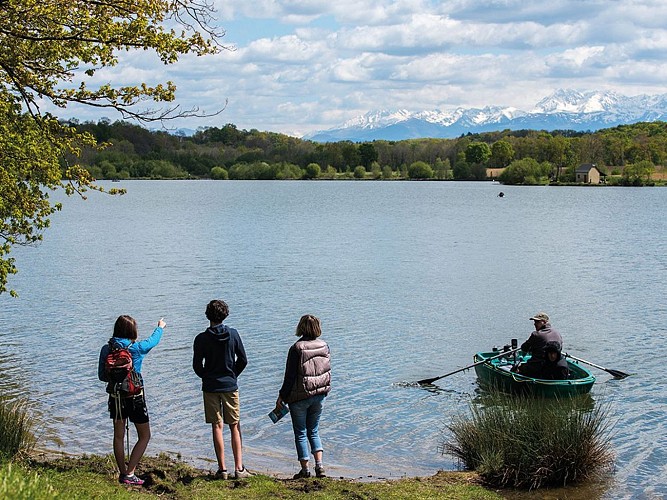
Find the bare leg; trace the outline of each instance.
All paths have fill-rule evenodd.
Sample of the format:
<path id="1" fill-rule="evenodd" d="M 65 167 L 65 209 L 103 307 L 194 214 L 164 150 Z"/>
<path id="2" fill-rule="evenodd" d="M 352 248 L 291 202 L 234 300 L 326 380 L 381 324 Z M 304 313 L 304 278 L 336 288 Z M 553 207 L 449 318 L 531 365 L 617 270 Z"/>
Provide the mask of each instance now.
<path id="1" fill-rule="evenodd" d="M 225 470 L 224 440 L 223 439 L 223 423 L 221 420 L 220 422 L 212 424 L 212 434 L 215 452 L 218 463 L 218 470 Z"/>
<path id="2" fill-rule="evenodd" d="M 240 423 L 235 424 L 229 424 L 230 431 L 231 437 L 231 442 L 235 465 L 235 470 L 243 470 L 242 441 L 240 427 Z"/>
<path id="3" fill-rule="evenodd" d="M 318 463 L 322 463 L 322 459 L 323 453 L 321 450 L 313 453 L 313 455 L 315 459 L 316 464 Z"/>
<path id="4" fill-rule="evenodd" d="M 127 469 L 127 474 L 132 476 L 147 447 L 151 436 L 150 424 L 147 422 L 140 424 L 134 424 L 138 435 L 138 439 L 132 450 Z"/>
<path id="5" fill-rule="evenodd" d="M 125 419 L 113 419 L 114 430 L 113 447 L 114 455 L 120 474 L 123 475 L 127 474 L 127 468 L 125 462 L 124 440 L 125 434 Z"/>

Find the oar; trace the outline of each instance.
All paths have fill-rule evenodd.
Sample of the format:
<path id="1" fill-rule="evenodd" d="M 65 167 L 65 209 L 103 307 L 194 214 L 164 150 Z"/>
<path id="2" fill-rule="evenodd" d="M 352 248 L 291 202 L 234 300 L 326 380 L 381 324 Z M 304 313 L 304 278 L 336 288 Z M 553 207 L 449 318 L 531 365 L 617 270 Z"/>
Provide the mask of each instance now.
<path id="1" fill-rule="evenodd" d="M 614 378 L 621 379 L 628 377 L 630 374 L 617 370 L 611 369 L 606 368 L 588 361 L 574 356 L 568 353 L 564 353 L 565 356 L 575 360 L 605 371 L 612 375 Z"/>
<path id="2" fill-rule="evenodd" d="M 494 359 L 510 354 L 519 350 L 519 348 L 506 351 L 504 351 L 496 355 L 474 363 L 468 366 L 456 370 L 441 376 L 436 377 L 417 381 L 418 384 L 422 385 L 426 385 L 431 384 L 435 381 L 474 367 L 475 366 L 482 364 Z"/>

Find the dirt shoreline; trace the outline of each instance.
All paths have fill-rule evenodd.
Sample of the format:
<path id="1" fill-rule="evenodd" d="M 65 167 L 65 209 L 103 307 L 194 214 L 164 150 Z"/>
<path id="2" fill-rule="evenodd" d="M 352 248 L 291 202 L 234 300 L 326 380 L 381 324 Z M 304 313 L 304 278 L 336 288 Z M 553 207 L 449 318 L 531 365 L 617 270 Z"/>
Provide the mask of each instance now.
<path id="1" fill-rule="evenodd" d="M 327 472 L 331 478 L 361 482 L 374 482 L 389 481 L 412 478 L 426 478 L 441 472 L 461 473 L 468 474 L 463 471 L 447 471 L 440 469 L 421 474 L 405 472 L 399 474 L 393 473 L 371 472 L 355 473 L 353 467 L 349 467 L 337 465 L 327 465 Z M 141 471 L 142 462 L 149 462 L 158 458 L 167 457 L 175 463 L 180 463 L 200 472 L 203 476 L 207 474 L 213 475 L 217 467 L 215 461 L 211 459 L 184 457 L 178 453 L 165 451 L 160 451 L 153 455 L 149 454 L 144 455 L 138 467 Z M 107 458 L 112 458 L 111 449 L 107 455 L 96 453 L 76 453 L 45 448 L 35 448 L 30 455 L 30 459 L 37 463 L 57 462 L 62 459 L 75 461 L 92 457 Z M 247 462 L 248 469 L 252 472 L 280 480 L 292 479 L 293 475 L 298 472 L 299 468 L 298 462 L 289 462 L 279 471 L 267 465 L 270 460 L 265 461 L 260 458 L 254 462 Z M 201 466 L 205 463 L 210 463 L 210 467 Z M 115 462 L 113 466 L 115 472 Z"/>
<path id="2" fill-rule="evenodd" d="M 424 477 L 406 477 L 391 479 L 377 477 L 360 479 L 330 476 L 326 479 L 311 478 L 307 479 L 297 479 L 262 473 L 258 477 L 266 477 L 268 481 L 274 481 L 289 489 L 305 493 L 333 488 L 338 489 L 347 485 L 362 488 L 365 482 L 367 486 L 376 485 L 403 488 L 405 484 L 417 482 L 422 487 L 432 488 L 436 491 L 441 487 L 449 486 L 460 487 L 483 487 L 477 474 L 470 472 L 439 471 L 435 475 Z M 217 482 L 222 481 L 214 477 L 213 471 L 194 467 L 178 458 L 162 453 L 156 456 L 144 456 L 135 473 L 145 481 L 142 487 L 130 487 L 129 489 L 156 495 L 165 498 L 181 498 L 183 489 L 190 487 L 194 481 Z M 57 452 L 40 450 L 33 453 L 26 461 L 26 465 L 33 471 L 52 471 L 63 474 L 86 473 L 101 477 L 112 484 L 116 483 L 118 474 L 113 456 L 87 455 L 78 456 Z M 230 479 L 224 482 L 231 488 L 248 487 L 244 480 Z M 359 498 L 353 495 L 349 498 Z"/>

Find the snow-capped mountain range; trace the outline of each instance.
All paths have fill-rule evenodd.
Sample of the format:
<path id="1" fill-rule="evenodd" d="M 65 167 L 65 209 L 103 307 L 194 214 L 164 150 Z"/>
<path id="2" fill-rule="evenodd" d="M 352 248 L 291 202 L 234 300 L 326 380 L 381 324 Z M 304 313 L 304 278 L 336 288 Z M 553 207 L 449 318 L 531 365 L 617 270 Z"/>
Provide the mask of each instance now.
<path id="1" fill-rule="evenodd" d="M 399 140 L 414 138 L 455 138 L 462 134 L 494 131 L 510 129 L 594 131 L 623 124 L 667 120 L 667 94 L 653 95 L 624 96 L 610 91 L 579 91 L 561 89 L 539 101 L 529 112 L 510 107 L 487 106 L 483 108 L 459 108 L 448 111 L 437 110 L 413 112 L 404 109 L 391 111 L 373 111 L 348 121 L 338 127 L 309 134 L 303 138 L 321 142 L 346 140 L 359 141 L 370 141 L 378 139 Z"/>

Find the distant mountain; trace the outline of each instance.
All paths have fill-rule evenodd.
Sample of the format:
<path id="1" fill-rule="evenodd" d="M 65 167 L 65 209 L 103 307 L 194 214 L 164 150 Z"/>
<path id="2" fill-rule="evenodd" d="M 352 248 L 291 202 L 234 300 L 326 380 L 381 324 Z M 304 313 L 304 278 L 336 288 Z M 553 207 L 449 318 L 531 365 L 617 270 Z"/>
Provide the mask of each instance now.
<path id="1" fill-rule="evenodd" d="M 338 127 L 305 135 L 304 139 L 322 142 L 349 140 L 358 142 L 382 139 L 387 140 L 400 140 L 414 138 L 453 138 L 469 133 L 478 133 L 508 129 L 515 130 L 527 129 L 552 131 L 557 130 L 593 131 L 623 124 L 667 120 L 667 94 L 628 97 L 612 92 L 595 91 L 583 92 L 561 89 L 538 102 L 530 112 L 509 107 L 459 108 L 452 111 L 442 111 L 438 110 L 414 112 L 404 110 L 386 111 L 373 111 L 348 121 Z"/>

